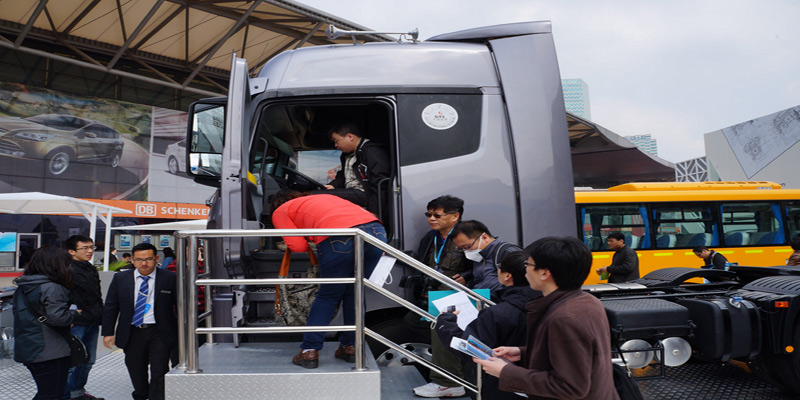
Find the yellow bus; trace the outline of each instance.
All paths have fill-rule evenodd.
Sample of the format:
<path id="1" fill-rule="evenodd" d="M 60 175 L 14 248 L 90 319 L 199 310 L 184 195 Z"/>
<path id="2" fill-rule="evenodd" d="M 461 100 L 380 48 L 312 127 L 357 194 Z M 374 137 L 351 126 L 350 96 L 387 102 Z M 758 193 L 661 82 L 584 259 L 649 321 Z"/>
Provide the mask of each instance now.
<path id="1" fill-rule="evenodd" d="M 591 249 L 594 257 L 593 269 L 611 265 L 613 252 L 608 249 L 606 238 L 609 233 L 619 231 L 626 236 L 625 244 L 635 249 L 639 257 L 640 277 L 656 269 L 670 267 L 700 267 L 704 263 L 691 251 L 694 246 L 705 246 L 724 255 L 730 262 L 748 266 L 783 266 L 793 250 L 789 246 L 790 239 L 800 234 L 800 189 L 782 189 L 780 184 L 769 182 L 659 182 L 624 184 L 600 191 L 576 189 L 577 225 L 578 234 Z M 603 283 L 593 272 L 585 284 Z"/>

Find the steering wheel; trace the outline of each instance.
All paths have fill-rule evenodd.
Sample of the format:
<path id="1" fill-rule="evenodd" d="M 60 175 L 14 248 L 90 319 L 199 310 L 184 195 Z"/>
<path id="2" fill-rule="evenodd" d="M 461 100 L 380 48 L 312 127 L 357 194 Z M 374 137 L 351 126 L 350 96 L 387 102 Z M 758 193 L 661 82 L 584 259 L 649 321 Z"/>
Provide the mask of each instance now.
<path id="1" fill-rule="evenodd" d="M 309 187 L 313 189 L 325 189 L 325 186 L 314 179 L 293 168 L 287 166 L 283 166 L 282 170 L 286 173 L 288 182 L 288 186 L 293 189 L 299 189 L 301 190 Z"/>

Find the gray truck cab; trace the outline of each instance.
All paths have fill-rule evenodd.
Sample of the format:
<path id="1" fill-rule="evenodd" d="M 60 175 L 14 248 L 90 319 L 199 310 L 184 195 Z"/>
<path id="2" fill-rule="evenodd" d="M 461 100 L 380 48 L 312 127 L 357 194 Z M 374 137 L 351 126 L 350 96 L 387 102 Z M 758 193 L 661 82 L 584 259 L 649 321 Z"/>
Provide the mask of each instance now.
<path id="1" fill-rule="evenodd" d="M 379 185 L 380 215 L 393 247 L 411 252 L 429 228 L 423 215 L 430 200 L 447 193 L 465 200 L 465 219 L 479 219 L 504 241 L 525 245 L 545 235 L 574 235 L 575 215 L 571 158 L 559 71 L 549 22 L 528 22 L 478 28 L 436 36 L 424 41 L 320 46 L 286 51 L 265 64 L 256 77 L 250 78 L 246 60 L 233 58 L 228 97 L 201 101 L 192 105 L 188 135 L 187 170 L 200 182 L 218 187 L 210 215 L 209 228 L 250 229 L 271 228 L 268 197 L 283 186 L 312 191 L 327 183 L 340 160 L 328 133 L 333 124 L 346 120 L 359 126 L 364 137 L 383 146 L 390 159 L 391 175 Z M 260 276 L 259 259 L 280 260 L 274 241 L 250 241 L 226 238 L 208 246 L 213 277 Z M 368 314 L 367 321 L 384 319 L 395 315 L 385 312 Z M 222 314 L 216 307 L 231 307 L 219 298 L 215 303 L 215 320 Z M 383 303 L 368 301 L 370 309 L 382 309 Z M 270 314 L 267 304 L 252 312 Z M 404 297 L 406 293 L 395 284 L 392 290 Z M 403 272 L 392 271 L 396 283 Z"/>

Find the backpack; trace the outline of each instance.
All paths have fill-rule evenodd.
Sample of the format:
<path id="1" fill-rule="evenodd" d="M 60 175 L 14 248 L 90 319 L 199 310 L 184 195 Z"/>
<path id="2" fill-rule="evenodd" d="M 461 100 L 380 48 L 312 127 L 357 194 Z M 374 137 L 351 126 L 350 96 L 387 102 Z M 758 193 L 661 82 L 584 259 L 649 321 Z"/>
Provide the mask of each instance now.
<path id="1" fill-rule="evenodd" d="M 643 396 L 637 384 L 629 374 L 628 369 L 615 363 L 612 363 L 612 370 L 614 385 L 620 399 L 621 400 L 644 400 Z"/>

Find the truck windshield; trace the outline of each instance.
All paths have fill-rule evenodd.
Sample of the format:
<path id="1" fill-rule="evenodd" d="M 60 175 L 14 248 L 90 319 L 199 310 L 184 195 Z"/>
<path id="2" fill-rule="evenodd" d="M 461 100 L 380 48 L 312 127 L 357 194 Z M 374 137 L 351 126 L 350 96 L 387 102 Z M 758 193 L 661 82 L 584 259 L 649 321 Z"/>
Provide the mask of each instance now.
<path id="1" fill-rule="evenodd" d="M 338 150 L 304 150 L 302 151 L 296 151 L 296 161 L 297 169 L 304 174 L 314 179 L 318 182 L 325 184 L 333 180 L 337 172 L 341 169 L 340 162 L 340 156 L 341 152 Z"/>

